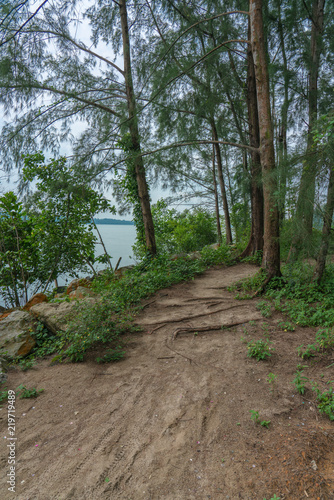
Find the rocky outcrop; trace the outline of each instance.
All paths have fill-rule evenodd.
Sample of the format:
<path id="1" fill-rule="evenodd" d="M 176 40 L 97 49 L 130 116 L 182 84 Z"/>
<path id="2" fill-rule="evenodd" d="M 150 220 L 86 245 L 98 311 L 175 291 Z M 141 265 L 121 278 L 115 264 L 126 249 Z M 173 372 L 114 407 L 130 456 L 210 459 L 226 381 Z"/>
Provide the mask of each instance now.
<path id="1" fill-rule="evenodd" d="M 31 334 L 34 329 L 34 321 L 28 312 L 17 310 L 11 313 L 0 321 L 0 354 L 5 357 L 12 358 L 20 356 L 26 356 L 32 350 L 36 343 Z"/>
<path id="2" fill-rule="evenodd" d="M 48 302 L 48 300 L 47 296 L 43 293 L 37 293 L 24 305 L 23 310 L 29 311 L 30 310 L 32 306 L 39 304 L 39 303 Z"/>

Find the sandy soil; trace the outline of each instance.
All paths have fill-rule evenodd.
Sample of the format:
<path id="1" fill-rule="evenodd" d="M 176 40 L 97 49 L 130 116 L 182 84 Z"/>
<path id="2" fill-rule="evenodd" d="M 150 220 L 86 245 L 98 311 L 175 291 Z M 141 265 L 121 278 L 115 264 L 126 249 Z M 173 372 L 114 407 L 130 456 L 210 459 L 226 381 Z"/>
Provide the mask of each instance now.
<path id="1" fill-rule="evenodd" d="M 243 264 L 234 267 L 211 269 L 196 279 L 158 292 L 147 301 L 137 320 L 144 332 L 128 337 L 127 358 L 115 364 L 97 365 L 93 359 L 81 364 L 65 364 L 50 366 L 50 360 L 45 360 L 30 371 L 10 370 L 7 388 L 14 389 L 20 385 L 45 389 L 37 399 L 16 399 L 16 493 L 7 491 L 8 449 L 7 409 L 5 404 L 0 412 L 2 473 L 0 479 L 0 499 L 37 500 L 89 499 L 152 500 L 228 499 L 269 500 L 275 494 L 282 499 L 334 499 L 334 424 L 318 412 L 313 392 L 309 389 L 300 397 L 292 383 L 298 362 L 308 366 L 303 373 L 313 380 L 334 380 L 333 352 L 304 364 L 297 356 L 296 347 L 313 341 L 315 330 L 302 327 L 293 332 L 282 331 L 276 324 L 284 318 L 274 314 L 270 319 L 263 318 L 256 308 L 259 299 L 238 301 L 225 288 L 235 281 L 256 272 L 256 267 Z M 269 332 L 274 352 L 268 362 L 249 359 L 241 337 L 263 339 L 265 330 Z M 268 429 L 252 422 L 250 410 L 258 411 L 262 419 L 271 421 Z M 274 393 L 266 379 L 270 372 L 278 376 Z"/>

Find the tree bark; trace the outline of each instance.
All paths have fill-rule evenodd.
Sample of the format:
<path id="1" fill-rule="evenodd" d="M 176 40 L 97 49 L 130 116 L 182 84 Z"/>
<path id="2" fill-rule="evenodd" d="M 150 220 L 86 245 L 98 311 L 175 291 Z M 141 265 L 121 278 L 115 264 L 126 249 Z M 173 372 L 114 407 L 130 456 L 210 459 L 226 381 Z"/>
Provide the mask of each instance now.
<path id="1" fill-rule="evenodd" d="M 219 200 L 217 187 L 216 176 L 216 172 L 215 151 L 215 146 L 213 143 L 212 152 L 212 164 L 213 186 L 214 188 L 215 206 L 216 221 L 217 227 L 217 231 L 218 243 L 221 244 L 222 240 L 221 226 L 220 221 L 219 204 Z"/>
<path id="2" fill-rule="evenodd" d="M 262 0 L 250 0 L 250 10 L 251 44 L 255 70 L 259 124 L 260 150 L 260 157 L 263 183 L 264 205 L 264 242 L 262 268 L 267 271 L 267 282 L 274 277 L 280 276 L 279 216 L 277 202 L 275 196 L 277 189 L 277 185 L 273 133 L 270 106 L 269 80 L 264 35 L 262 13 Z"/>
<path id="3" fill-rule="evenodd" d="M 318 256 L 314 275 L 314 279 L 319 283 L 320 283 L 325 269 L 326 259 L 328 252 L 332 221 L 333 217 L 334 207 L 334 169 L 331 168 L 328 188 L 327 195 L 327 200 L 325 209 L 322 236 L 321 244 Z"/>
<path id="4" fill-rule="evenodd" d="M 231 225 L 230 220 L 229 210 L 224 179 L 223 172 L 221 154 L 219 143 L 215 142 L 217 165 L 218 178 L 222 197 L 224 214 L 225 221 L 226 239 L 226 244 L 232 244 L 233 240 L 232 239 Z M 214 119 L 211 119 L 211 124 L 213 139 L 214 141 L 218 141 L 218 135 Z"/>
<path id="5" fill-rule="evenodd" d="M 128 25 L 126 0 L 120 0 L 119 5 L 121 22 L 123 46 L 124 74 L 126 89 L 129 120 L 129 127 L 133 151 L 137 153 L 134 157 L 135 166 L 134 164 L 137 185 L 138 189 L 138 194 L 143 220 L 145 235 L 146 246 L 149 253 L 155 256 L 156 252 L 156 247 L 154 227 L 151 210 L 149 193 L 143 161 L 141 154 L 140 139 L 138 124 L 136 113 L 136 103 L 133 85 L 130 52 L 130 43 Z"/>
<path id="6" fill-rule="evenodd" d="M 251 210 L 252 214 L 251 223 L 251 232 L 249 241 L 245 249 L 239 257 L 243 258 L 254 255 L 259 251 L 263 250 L 264 219 L 263 208 L 263 194 L 261 170 L 261 161 L 259 152 L 253 151 L 251 154 Z M 257 100 L 255 71 L 252 50 L 250 44 L 247 50 L 247 60 L 248 64 L 247 73 L 247 81 L 246 94 L 248 114 L 249 134 L 250 145 L 255 148 L 259 148 L 260 144 L 258 108 Z M 250 29 L 250 23 L 248 30 L 250 39 L 251 36 Z"/>

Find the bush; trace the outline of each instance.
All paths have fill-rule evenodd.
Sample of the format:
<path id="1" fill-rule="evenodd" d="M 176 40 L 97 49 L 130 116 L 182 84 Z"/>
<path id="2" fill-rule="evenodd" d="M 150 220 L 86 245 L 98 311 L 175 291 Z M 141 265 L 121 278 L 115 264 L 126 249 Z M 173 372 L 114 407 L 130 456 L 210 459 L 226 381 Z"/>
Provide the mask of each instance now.
<path id="1" fill-rule="evenodd" d="M 217 238 L 215 224 L 215 219 L 209 212 L 202 209 L 185 210 L 181 213 L 174 209 L 168 209 L 165 201 L 161 200 L 152 206 L 152 214 L 154 222 L 156 241 L 158 252 L 170 254 L 183 252 L 187 253 L 201 250 L 205 246 L 216 242 Z M 137 258 L 143 258 L 145 254 L 145 250 L 137 236 L 134 248 L 134 252 Z"/>

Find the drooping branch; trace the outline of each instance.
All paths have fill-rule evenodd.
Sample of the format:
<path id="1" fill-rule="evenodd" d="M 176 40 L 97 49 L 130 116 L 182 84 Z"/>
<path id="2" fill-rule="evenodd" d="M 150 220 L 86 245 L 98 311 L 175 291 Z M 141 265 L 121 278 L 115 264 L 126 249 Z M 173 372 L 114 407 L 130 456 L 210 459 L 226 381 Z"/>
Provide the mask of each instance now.
<path id="1" fill-rule="evenodd" d="M 44 8 L 42 7 L 50 0 L 44 0 L 42 3 L 30 17 L 8 38 L 2 42 L 0 43 L 0 47 L 8 43 L 17 36 L 32 19 L 36 16 L 40 9 Z"/>

